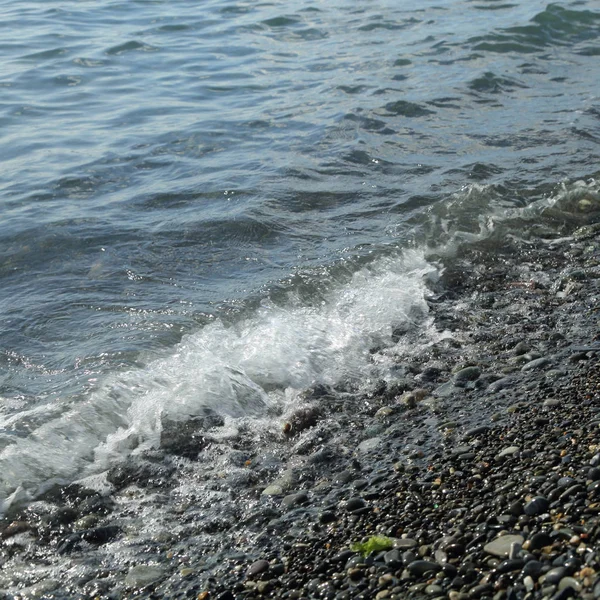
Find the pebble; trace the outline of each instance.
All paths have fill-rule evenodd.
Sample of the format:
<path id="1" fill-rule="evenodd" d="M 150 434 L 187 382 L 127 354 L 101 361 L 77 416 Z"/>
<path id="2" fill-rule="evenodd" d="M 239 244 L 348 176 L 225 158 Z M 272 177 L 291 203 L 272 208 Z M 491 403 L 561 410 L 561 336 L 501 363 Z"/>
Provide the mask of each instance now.
<path id="1" fill-rule="evenodd" d="M 414 548 L 418 545 L 417 541 L 411 538 L 398 538 L 393 541 L 394 548 L 401 550 L 408 550 Z"/>
<path id="2" fill-rule="evenodd" d="M 490 431 L 490 427 L 486 425 L 482 425 L 484 426 L 479 426 L 471 429 L 465 432 L 463 439 L 467 440 L 478 437 Z"/>
<path id="3" fill-rule="evenodd" d="M 520 447 L 518 446 L 510 446 L 506 448 L 505 448 L 500 452 L 498 453 L 496 457 L 499 458 L 503 458 L 507 456 L 511 456 L 514 455 L 520 451 Z"/>
<path id="4" fill-rule="evenodd" d="M 384 561 L 386 565 L 393 569 L 399 569 L 403 564 L 401 552 L 395 548 L 384 553 Z"/>
<path id="5" fill-rule="evenodd" d="M 309 498 L 307 492 L 299 492 L 294 494 L 290 494 L 284 497 L 282 501 L 282 505 L 286 507 L 291 507 L 308 502 Z"/>
<path id="6" fill-rule="evenodd" d="M 422 577 L 425 573 L 432 572 L 436 572 L 440 571 L 442 567 L 437 563 L 431 561 L 423 560 L 415 560 L 407 565 L 407 569 L 410 574 L 416 577 Z"/>
<path id="7" fill-rule="evenodd" d="M 486 544 L 482 549 L 487 553 L 500 558 L 505 558 L 509 555 L 512 543 L 523 544 L 524 540 L 523 536 L 519 535 L 503 535 Z"/>
<path id="8" fill-rule="evenodd" d="M 517 558 L 512 558 L 514 559 L 509 559 L 502 562 L 496 567 L 496 571 L 501 574 L 510 572 L 520 570 L 522 569 L 525 563 L 523 559 Z"/>
<path id="9" fill-rule="evenodd" d="M 379 446 L 382 441 L 380 437 L 375 437 L 365 440 L 358 445 L 357 450 L 362 453 L 366 453 L 375 450 Z"/>
<path id="10" fill-rule="evenodd" d="M 476 380 L 481 374 L 481 369 L 476 366 L 470 366 L 462 369 L 455 373 L 454 378 L 454 382 L 463 382 Z"/>
<path id="11" fill-rule="evenodd" d="M 337 520 L 337 518 L 336 514 L 330 511 L 323 511 L 323 512 L 319 514 L 319 521 L 323 524 L 328 524 L 333 522 Z"/>
<path id="12" fill-rule="evenodd" d="M 375 418 L 381 419 L 385 419 L 393 415 L 395 411 L 394 408 L 390 407 L 382 407 L 374 414 Z"/>
<path id="13" fill-rule="evenodd" d="M 272 484 L 274 485 L 270 485 L 262 491 L 262 495 L 266 496 L 270 496 L 283 495 L 283 489 L 280 485 Z"/>
<path id="14" fill-rule="evenodd" d="M 523 583 L 527 592 L 531 592 L 534 589 L 535 585 L 533 578 L 528 575 L 523 579 Z"/>
<path id="15" fill-rule="evenodd" d="M 265 572 L 269 569 L 269 561 L 262 559 L 251 564 L 247 571 L 247 577 L 254 577 Z"/>
<path id="16" fill-rule="evenodd" d="M 526 515 L 533 516 L 542 514 L 548 511 L 550 506 L 549 502 L 544 496 L 538 496 L 533 498 L 530 502 L 526 503 L 524 507 L 524 511 Z"/>
<path id="17" fill-rule="evenodd" d="M 551 398 L 544 400 L 543 405 L 544 407 L 549 408 L 553 408 L 561 405 L 561 401 L 557 399 Z"/>
<path id="18" fill-rule="evenodd" d="M 525 364 L 521 369 L 521 371 L 528 371 L 542 368 L 550 363 L 549 359 L 545 357 L 541 357 L 543 358 L 538 358 L 530 361 Z"/>
<path id="19" fill-rule="evenodd" d="M 577 580 L 572 577 L 567 576 L 562 578 L 558 584 L 558 590 L 560 591 L 570 586 L 575 592 L 581 592 L 581 584 Z"/>
<path id="20" fill-rule="evenodd" d="M 125 584 L 130 587 L 139 588 L 144 588 L 157 581 L 163 576 L 164 571 L 162 567 L 158 565 L 137 565 L 130 568 L 125 580 Z"/>
<path id="21" fill-rule="evenodd" d="M 546 573 L 544 580 L 544 583 L 549 584 L 556 585 L 566 574 L 566 569 L 563 567 L 555 567 Z"/>
<path id="22" fill-rule="evenodd" d="M 362 509 L 362 508 L 366 507 L 366 503 L 362 498 L 358 497 L 354 497 L 347 500 L 341 503 L 340 504 L 340 508 L 343 508 L 349 512 L 351 512 Z"/>
<path id="23" fill-rule="evenodd" d="M 533 535 L 529 540 L 529 550 L 538 550 L 544 547 L 552 544 L 552 538 L 546 533 L 542 532 L 538 532 Z"/>

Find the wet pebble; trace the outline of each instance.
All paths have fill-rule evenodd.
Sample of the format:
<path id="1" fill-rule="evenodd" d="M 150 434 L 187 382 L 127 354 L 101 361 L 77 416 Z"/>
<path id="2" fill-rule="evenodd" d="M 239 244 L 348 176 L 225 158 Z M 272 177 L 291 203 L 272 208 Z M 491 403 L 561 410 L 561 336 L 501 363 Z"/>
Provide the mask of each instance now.
<path id="1" fill-rule="evenodd" d="M 268 571 L 269 567 L 269 561 L 262 559 L 251 564 L 247 571 L 247 577 L 254 577 Z"/>
<path id="2" fill-rule="evenodd" d="M 524 538 L 520 535 L 503 535 L 486 544 L 483 548 L 484 552 L 502 558 L 508 557 L 512 544 L 515 543 L 523 544 Z"/>
<path id="3" fill-rule="evenodd" d="M 141 588 L 146 587 L 156 582 L 163 576 L 164 570 L 160 565 L 137 565 L 130 568 L 125 579 L 125 584 L 130 587 Z"/>
<path id="4" fill-rule="evenodd" d="M 530 502 L 526 503 L 524 507 L 524 511 L 526 515 L 533 516 L 542 514 L 548 511 L 550 506 L 549 502 L 544 496 L 538 496 L 533 498 Z"/>
<path id="5" fill-rule="evenodd" d="M 442 567 L 437 563 L 431 561 L 423 560 L 415 560 L 406 566 L 408 572 L 412 575 L 416 577 L 421 577 L 425 574 L 430 572 L 435 573 L 441 570 Z"/>

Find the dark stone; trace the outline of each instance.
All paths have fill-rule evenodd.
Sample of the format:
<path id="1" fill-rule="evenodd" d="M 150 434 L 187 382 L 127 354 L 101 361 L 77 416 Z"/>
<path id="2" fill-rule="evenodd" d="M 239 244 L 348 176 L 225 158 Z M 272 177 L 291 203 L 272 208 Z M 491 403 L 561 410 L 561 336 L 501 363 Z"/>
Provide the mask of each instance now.
<path id="1" fill-rule="evenodd" d="M 518 517 L 523 514 L 524 508 L 524 504 L 520 501 L 515 501 L 509 506 L 508 511 L 509 514 L 515 517 Z"/>
<path id="2" fill-rule="evenodd" d="M 545 582 L 549 584 L 556 585 L 560 582 L 561 579 L 567 575 L 567 570 L 563 567 L 555 567 L 546 573 Z"/>
<path id="3" fill-rule="evenodd" d="M 524 567 L 525 563 L 523 559 L 517 558 L 513 559 L 509 559 L 502 562 L 497 566 L 496 571 L 500 574 L 506 573 L 514 571 L 520 570 Z"/>
<path id="4" fill-rule="evenodd" d="M 481 374 L 481 369 L 476 366 L 470 366 L 462 369 L 456 373 L 455 372 L 454 378 L 455 382 L 460 382 L 473 381 L 477 379 Z"/>
<path id="5" fill-rule="evenodd" d="M 575 484 L 566 490 L 560 495 L 559 500 L 563 501 L 572 497 L 581 492 L 585 492 L 585 487 L 580 484 Z"/>
<path id="6" fill-rule="evenodd" d="M 472 588 L 469 592 L 469 598 L 477 599 L 485 595 L 490 595 L 493 591 L 494 587 L 490 584 L 479 584 Z"/>
<path id="7" fill-rule="evenodd" d="M 309 500 L 308 494 L 305 492 L 299 492 L 294 494 L 290 494 L 284 497 L 282 501 L 282 505 L 287 507 L 291 507 L 304 504 L 308 502 Z"/>
<path id="8" fill-rule="evenodd" d="M 541 496 L 537 496 L 525 505 L 524 510 L 525 514 L 531 516 L 539 515 L 544 513 L 548 511 L 550 507 L 550 503 L 545 497 Z"/>
<path id="9" fill-rule="evenodd" d="M 521 572 L 523 577 L 530 576 L 534 579 L 537 579 L 541 573 L 543 568 L 543 564 L 539 561 L 535 560 L 531 560 L 526 562 Z"/>
<path id="10" fill-rule="evenodd" d="M 563 565 L 566 570 L 568 575 L 572 575 L 576 572 L 579 571 L 582 565 L 581 561 L 578 557 L 574 556 L 569 556 Z"/>
<path id="11" fill-rule="evenodd" d="M 160 445 L 166 452 L 192 460 L 197 459 L 199 453 L 207 444 L 206 439 L 203 433 L 210 428 L 223 425 L 224 421 L 221 416 L 212 413 L 202 417 L 193 418 L 185 421 L 168 421 L 163 422 L 160 440 Z"/>
<path id="12" fill-rule="evenodd" d="M 456 566 L 450 563 L 445 563 L 442 568 L 445 576 L 448 578 L 453 579 L 455 578 L 458 572 L 458 570 Z"/>
<path id="13" fill-rule="evenodd" d="M 572 586 L 568 586 L 563 589 L 555 593 L 551 598 L 551 600 L 566 600 L 576 595 L 576 591 Z"/>
<path id="14" fill-rule="evenodd" d="M 465 546 L 462 544 L 457 542 L 455 543 L 451 543 L 443 547 L 448 556 L 452 558 L 458 557 L 463 555 L 465 551 Z"/>
<path id="15" fill-rule="evenodd" d="M 348 511 L 351 512 L 365 508 L 366 504 L 364 500 L 360 497 L 356 497 L 350 499 L 343 503 L 343 507 Z"/>
<path id="16" fill-rule="evenodd" d="M 425 560 L 413 560 L 406 568 L 410 574 L 416 577 L 422 577 L 425 573 L 432 572 L 436 573 L 443 568 L 437 563 Z"/>
<path id="17" fill-rule="evenodd" d="M 66 525 L 75 521 L 78 517 L 78 512 L 72 508 L 68 507 L 62 507 L 49 517 L 47 523 L 52 527 L 57 527 L 61 525 Z"/>
<path id="18" fill-rule="evenodd" d="M 96 545 L 100 545 L 113 539 L 121 533 L 121 528 L 117 526 L 104 526 L 81 531 L 71 534 L 61 539 L 58 544 L 57 548 L 58 554 L 64 554 L 72 551 L 83 541 Z"/>
<path id="19" fill-rule="evenodd" d="M 325 511 L 319 514 L 319 521 L 323 524 L 328 524 L 333 522 L 337 520 L 337 516 L 334 513 L 330 511 Z"/>
<path id="20" fill-rule="evenodd" d="M 587 474 L 587 478 L 593 481 L 599 481 L 600 479 L 600 468 L 596 467 L 591 467 L 593 468 L 590 468 Z"/>
<path id="21" fill-rule="evenodd" d="M 95 495 L 87 497 L 81 501 L 77 508 L 80 515 L 85 516 L 91 514 L 107 515 L 114 510 L 114 501 L 109 497 L 96 494 Z"/>
<path id="22" fill-rule="evenodd" d="M 119 490 L 133 484 L 143 488 L 154 487 L 162 487 L 166 486 L 175 470 L 173 465 L 158 464 L 145 461 L 137 460 L 131 458 L 113 467 L 108 472 L 106 479 Z"/>
<path id="23" fill-rule="evenodd" d="M 490 427 L 486 425 L 473 428 L 465 432 L 463 439 L 467 440 L 478 437 L 490 431 Z"/>
<path id="24" fill-rule="evenodd" d="M 331 558 L 331 562 L 335 562 L 346 563 L 350 558 L 354 557 L 356 553 L 350 550 L 343 550 L 337 554 L 333 557 Z"/>
<path id="25" fill-rule="evenodd" d="M 552 540 L 550 536 L 546 533 L 542 532 L 539 532 L 530 537 L 530 545 L 529 550 L 538 550 L 544 547 L 552 544 Z"/>
<path id="26" fill-rule="evenodd" d="M 254 577 L 268 571 L 269 567 L 269 561 L 262 559 L 251 564 L 247 571 L 247 577 Z"/>
<path id="27" fill-rule="evenodd" d="M 591 494 L 593 499 L 600 495 L 600 481 L 592 481 L 587 487 L 587 492 Z"/>
<path id="28" fill-rule="evenodd" d="M 385 564 L 389 566 L 392 569 L 398 569 L 403 566 L 402 555 L 398 549 L 395 548 L 384 553 L 384 560 Z"/>

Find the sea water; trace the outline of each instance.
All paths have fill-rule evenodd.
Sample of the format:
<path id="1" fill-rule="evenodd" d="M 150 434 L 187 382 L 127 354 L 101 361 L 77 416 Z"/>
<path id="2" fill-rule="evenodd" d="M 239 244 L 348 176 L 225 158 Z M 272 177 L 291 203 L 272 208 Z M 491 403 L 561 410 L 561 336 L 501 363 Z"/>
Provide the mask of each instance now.
<path id="1" fill-rule="evenodd" d="M 418 3 L 350 0 L 271 2 L 161 0 L 0 2 L 0 6 L 0 497 L 5 508 L 13 501 L 31 499 L 48 487 L 100 473 L 125 456 L 158 446 L 164 420 L 183 421 L 211 410 L 229 419 L 268 419 L 293 406 L 302 390 L 317 383 L 354 390 L 378 378 L 393 378 L 394 361 L 373 360 L 372 349 L 431 343 L 441 335 L 428 318 L 427 300 L 456 240 L 482 239 L 501 224 L 517 236 L 538 223 L 556 236 L 568 219 L 591 220 L 597 213 L 574 215 L 569 203 L 600 201 L 600 9 L 594 1 L 426 0 Z"/>

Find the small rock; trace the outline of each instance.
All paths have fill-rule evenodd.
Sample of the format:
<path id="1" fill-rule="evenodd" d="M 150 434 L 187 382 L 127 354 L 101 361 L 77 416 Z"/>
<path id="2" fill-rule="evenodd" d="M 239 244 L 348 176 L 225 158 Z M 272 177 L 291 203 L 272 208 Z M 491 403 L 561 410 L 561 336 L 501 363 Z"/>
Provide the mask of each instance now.
<path id="1" fill-rule="evenodd" d="M 533 535 L 529 540 L 529 550 L 538 550 L 544 547 L 552 544 L 552 538 L 546 533 L 542 532 L 538 532 Z"/>
<path id="2" fill-rule="evenodd" d="M 374 437 L 369 439 L 365 440 L 358 445 L 357 450 L 362 453 L 370 452 L 378 447 L 382 441 L 380 437 Z"/>
<path id="3" fill-rule="evenodd" d="M 385 419 L 393 415 L 395 411 L 392 407 L 382 407 L 374 414 L 375 418 L 380 419 Z"/>
<path id="4" fill-rule="evenodd" d="M 248 568 L 247 573 L 247 577 L 254 577 L 265 572 L 269 569 L 269 561 L 262 559 L 255 562 Z"/>
<path id="5" fill-rule="evenodd" d="M 328 524 L 333 522 L 337 520 L 337 516 L 333 512 L 329 511 L 325 511 L 319 514 L 319 521 L 323 524 Z"/>
<path id="6" fill-rule="evenodd" d="M 386 565 L 393 569 L 399 569 L 403 564 L 401 553 L 398 549 L 395 548 L 384 553 L 384 561 Z"/>
<path id="7" fill-rule="evenodd" d="M 158 565 L 136 565 L 130 569 L 125 579 L 125 584 L 130 587 L 141 588 L 147 587 L 161 578 L 164 572 L 162 567 Z"/>
<path id="8" fill-rule="evenodd" d="M 282 501 L 282 505 L 286 507 L 291 507 L 302 504 L 308 502 L 309 498 L 307 492 L 299 492 L 297 493 L 288 495 L 284 497 Z"/>
<path id="9" fill-rule="evenodd" d="M 355 497 L 347 500 L 347 501 L 340 503 L 340 507 L 345 508 L 348 512 L 352 512 L 356 510 L 359 510 L 365 507 L 366 505 L 365 501 L 359 497 Z"/>
<path id="10" fill-rule="evenodd" d="M 554 585 L 558 584 L 561 579 L 566 575 L 566 569 L 563 567 L 555 567 L 546 573 L 544 583 Z"/>
<path id="11" fill-rule="evenodd" d="M 520 535 L 503 535 L 486 544 L 483 549 L 486 553 L 491 554 L 500 558 L 505 558 L 509 555 L 512 543 L 516 543 L 523 544 L 524 538 Z"/>
<path id="12" fill-rule="evenodd" d="M 532 592 L 535 586 L 535 585 L 534 581 L 531 576 L 527 575 L 523 580 L 523 583 L 527 592 Z"/>
<path id="13" fill-rule="evenodd" d="M 561 401 L 557 399 L 551 398 L 544 400 L 543 405 L 544 407 L 549 408 L 554 408 L 560 405 Z"/>
<path id="14" fill-rule="evenodd" d="M 525 364 L 521 369 L 521 371 L 527 371 L 539 369 L 549 364 L 550 360 L 546 357 L 542 357 L 530 361 Z"/>
<path id="15" fill-rule="evenodd" d="M 407 550 L 414 548 L 418 545 L 416 540 L 409 538 L 399 538 L 395 539 L 393 543 L 394 547 L 402 551 Z"/>
<path id="16" fill-rule="evenodd" d="M 521 570 L 525 564 L 524 560 L 519 558 L 512 558 L 514 559 L 509 559 L 502 562 L 496 567 L 496 571 L 501 574 Z"/>
<path id="17" fill-rule="evenodd" d="M 561 591 L 566 588 L 570 587 L 576 592 L 580 592 L 582 588 L 580 583 L 572 577 L 566 576 L 561 579 L 558 584 L 558 590 Z"/>
<path id="18" fill-rule="evenodd" d="M 454 382 L 460 382 L 473 381 L 477 379 L 481 374 L 481 369 L 476 366 L 469 366 L 458 371 L 454 376 Z"/>
<path id="19" fill-rule="evenodd" d="M 534 497 L 534 498 L 524 506 L 524 511 L 526 515 L 533 516 L 542 514 L 548 511 L 550 506 L 549 501 L 545 497 L 541 496 Z"/>
<path id="20" fill-rule="evenodd" d="M 468 440 L 478 437 L 486 433 L 490 430 L 490 426 L 485 425 L 473 428 L 465 432 L 463 439 Z"/>
<path id="21" fill-rule="evenodd" d="M 441 570 L 441 566 L 437 563 L 425 560 L 416 560 L 407 565 L 407 569 L 410 574 L 416 577 L 422 577 L 425 573 L 432 572 L 436 573 Z"/>
<path id="22" fill-rule="evenodd" d="M 505 448 L 500 452 L 497 454 L 496 458 L 500 458 L 500 459 L 508 456 L 512 456 L 519 452 L 521 447 L 517 446 L 510 446 L 506 448 Z"/>

